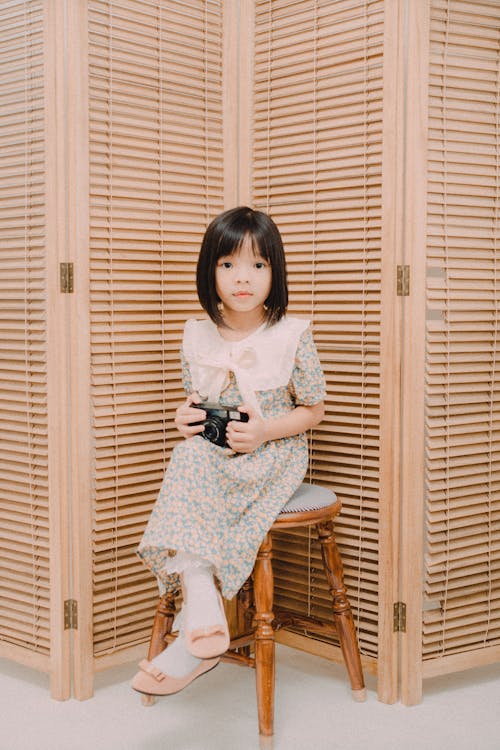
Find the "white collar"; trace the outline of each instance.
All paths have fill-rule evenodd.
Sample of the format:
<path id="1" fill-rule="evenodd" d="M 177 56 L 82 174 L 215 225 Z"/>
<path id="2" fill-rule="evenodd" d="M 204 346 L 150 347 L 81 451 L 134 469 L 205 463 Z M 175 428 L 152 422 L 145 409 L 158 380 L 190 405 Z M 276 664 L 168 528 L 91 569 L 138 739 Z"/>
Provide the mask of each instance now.
<path id="1" fill-rule="evenodd" d="M 260 412 L 256 391 L 274 389 L 288 384 L 291 376 L 295 360 L 295 355 L 300 337 L 309 325 L 309 321 L 291 317 L 285 317 L 271 327 L 263 325 L 243 339 L 236 341 L 228 341 L 221 336 L 215 324 L 210 320 L 188 320 L 185 327 L 183 343 L 184 355 L 189 363 L 194 389 L 211 402 L 218 402 L 221 391 L 227 386 L 229 371 L 234 373 L 244 403 L 252 405 Z"/>

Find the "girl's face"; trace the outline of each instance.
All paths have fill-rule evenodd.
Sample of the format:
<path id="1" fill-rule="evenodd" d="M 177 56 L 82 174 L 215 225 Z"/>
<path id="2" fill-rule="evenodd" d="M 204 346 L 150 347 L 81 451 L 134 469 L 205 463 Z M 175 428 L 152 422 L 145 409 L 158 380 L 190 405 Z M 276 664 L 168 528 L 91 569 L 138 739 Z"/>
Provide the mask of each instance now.
<path id="1" fill-rule="evenodd" d="M 246 237 L 238 251 L 230 255 L 219 258 L 215 271 L 216 291 L 224 306 L 224 316 L 235 318 L 235 314 L 240 321 L 245 320 L 245 325 L 259 322 L 263 314 L 265 301 L 268 297 L 271 290 L 272 278 L 272 270 L 270 265 L 263 257 L 255 254 L 251 239 Z"/>

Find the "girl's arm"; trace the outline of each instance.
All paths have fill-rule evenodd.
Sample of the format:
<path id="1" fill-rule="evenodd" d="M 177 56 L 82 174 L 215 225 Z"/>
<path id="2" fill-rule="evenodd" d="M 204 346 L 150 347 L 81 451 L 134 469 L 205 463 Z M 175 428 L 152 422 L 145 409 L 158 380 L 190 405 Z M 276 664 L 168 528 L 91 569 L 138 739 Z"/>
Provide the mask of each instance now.
<path id="1" fill-rule="evenodd" d="M 248 423 L 238 422 L 229 422 L 227 429 L 227 437 L 228 443 L 233 450 L 239 453 L 249 453 L 253 451 L 265 442 L 282 438 L 289 437 L 305 432 L 319 424 L 322 420 L 324 415 L 324 402 L 322 401 L 310 406 L 298 406 L 292 411 L 276 418 L 264 419 L 257 414 L 253 408 L 244 405 L 238 409 L 249 414 L 249 419 Z"/>

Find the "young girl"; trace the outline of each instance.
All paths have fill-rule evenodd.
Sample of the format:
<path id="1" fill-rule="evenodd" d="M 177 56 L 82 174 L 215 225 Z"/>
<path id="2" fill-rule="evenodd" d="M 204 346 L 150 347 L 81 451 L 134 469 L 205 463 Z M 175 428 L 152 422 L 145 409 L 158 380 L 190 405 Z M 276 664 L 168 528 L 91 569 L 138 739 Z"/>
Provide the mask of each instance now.
<path id="1" fill-rule="evenodd" d="M 323 416 L 324 380 L 308 321 L 285 316 L 288 300 L 285 258 L 280 232 L 269 216 L 244 206 L 221 213 L 207 228 L 202 244 L 197 269 L 198 298 L 210 319 L 186 321 L 181 356 L 187 400 L 177 409 L 175 423 L 184 440 L 174 448 L 157 501 L 137 553 L 154 572 L 165 591 L 183 590 L 182 616 L 177 639 L 151 662 L 142 661 L 132 686 L 141 692 L 160 695 L 173 694 L 216 665 L 230 642 L 221 596 L 214 579 L 227 600 L 235 595 L 252 571 L 258 548 L 279 512 L 304 479 L 308 462 L 306 431 L 318 424 Z M 248 415 L 248 421 L 230 420 L 227 426 L 227 446 L 222 447 L 203 437 L 205 413 L 193 404 L 216 403 Z"/>

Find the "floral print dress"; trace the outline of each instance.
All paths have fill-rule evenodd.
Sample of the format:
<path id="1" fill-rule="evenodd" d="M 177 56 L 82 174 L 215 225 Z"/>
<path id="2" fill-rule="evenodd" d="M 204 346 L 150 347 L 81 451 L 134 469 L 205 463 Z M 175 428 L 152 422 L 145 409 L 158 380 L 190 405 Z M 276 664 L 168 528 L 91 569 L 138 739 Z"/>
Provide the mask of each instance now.
<path id="1" fill-rule="evenodd" d="M 198 555 L 212 562 L 224 597 L 228 599 L 233 597 L 251 573 L 259 546 L 277 515 L 303 481 L 308 466 L 308 450 L 306 433 L 265 443 L 250 454 L 236 454 L 197 435 L 181 442 L 174 448 L 159 494 L 138 550 L 139 556 L 156 575 L 164 592 L 177 591 L 185 552 Z M 313 405 L 323 400 L 325 395 L 324 378 L 308 322 L 300 319 L 286 317 L 270 328 L 263 326 L 241 342 L 226 342 L 211 321 L 187 321 L 182 351 L 184 388 L 188 394 L 194 390 L 226 406 L 235 406 L 254 401 L 264 418 L 273 418 L 291 411 L 298 405 Z M 237 363 L 232 369 L 231 361 L 245 361 L 249 362 L 245 373 Z M 208 381 L 209 387 L 216 382 L 216 392 L 204 393 Z"/>

